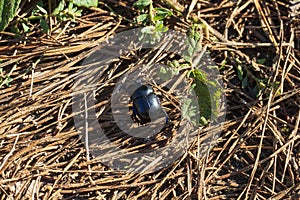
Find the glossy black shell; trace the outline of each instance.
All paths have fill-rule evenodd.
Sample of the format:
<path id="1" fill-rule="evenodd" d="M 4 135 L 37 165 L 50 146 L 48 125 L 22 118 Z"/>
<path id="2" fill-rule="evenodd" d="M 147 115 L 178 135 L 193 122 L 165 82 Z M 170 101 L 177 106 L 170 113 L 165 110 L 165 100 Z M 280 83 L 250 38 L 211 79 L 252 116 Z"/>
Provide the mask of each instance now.
<path id="1" fill-rule="evenodd" d="M 150 112 L 157 113 L 162 109 L 160 104 L 160 100 L 159 99 L 151 87 L 146 85 L 143 85 L 141 86 L 135 90 L 131 97 L 131 99 L 133 103 L 133 108 L 134 114 L 138 115 L 138 116 L 141 120 L 150 121 Z"/>

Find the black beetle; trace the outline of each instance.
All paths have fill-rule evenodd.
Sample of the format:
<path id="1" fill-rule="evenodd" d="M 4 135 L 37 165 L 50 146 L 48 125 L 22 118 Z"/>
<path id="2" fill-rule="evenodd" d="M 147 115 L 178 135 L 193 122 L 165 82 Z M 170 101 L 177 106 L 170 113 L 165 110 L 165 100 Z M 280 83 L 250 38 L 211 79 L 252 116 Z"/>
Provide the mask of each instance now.
<path id="1" fill-rule="evenodd" d="M 131 100 L 133 104 L 133 114 L 136 118 L 136 114 L 142 121 L 151 121 L 150 116 L 153 116 L 155 119 L 161 112 L 165 115 L 166 119 L 166 123 L 168 123 L 168 116 L 166 112 L 161 107 L 160 101 L 159 99 L 150 86 L 146 85 L 143 85 L 139 87 L 132 93 Z"/>

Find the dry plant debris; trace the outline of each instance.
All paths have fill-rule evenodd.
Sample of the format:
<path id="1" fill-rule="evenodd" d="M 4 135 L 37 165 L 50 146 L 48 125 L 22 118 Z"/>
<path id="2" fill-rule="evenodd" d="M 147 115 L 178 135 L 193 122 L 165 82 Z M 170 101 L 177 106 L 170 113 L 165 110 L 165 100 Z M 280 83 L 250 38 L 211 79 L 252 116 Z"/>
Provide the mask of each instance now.
<path id="1" fill-rule="evenodd" d="M 0 33 L 0 90 L 0 199 L 202 199 L 300 199 L 300 142 L 299 138 L 300 106 L 300 3 L 281 0 L 194 0 L 190 1 L 160 0 L 154 2 L 155 6 L 171 9 L 175 15 L 165 20 L 169 28 L 185 32 L 195 22 L 203 24 L 203 45 L 207 45 L 213 59 L 220 69 L 227 99 L 226 112 L 226 121 L 217 143 L 206 157 L 197 158 L 198 141 L 205 132 L 216 127 L 206 126 L 188 151 L 173 164 L 156 172 L 135 175 L 111 169 L 87 156 L 87 152 L 74 126 L 72 110 L 72 86 L 75 78 L 81 67 L 79 63 L 97 49 L 98 44 L 116 33 L 135 27 L 133 21 L 138 11 L 132 6 L 134 1 L 124 0 L 120 1 L 105 0 L 96 8 L 89 9 L 73 21 L 59 22 L 51 18 L 49 35 L 42 32 L 38 23 L 32 24 L 33 30 L 29 33 L 14 34 L 8 30 Z M 119 59 L 129 65 L 139 60 L 144 54 L 134 52 Z M 174 111 L 172 115 L 175 119 L 178 114 Z M 24 11 L 25 15 L 28 9 L 25 5 Z"/>

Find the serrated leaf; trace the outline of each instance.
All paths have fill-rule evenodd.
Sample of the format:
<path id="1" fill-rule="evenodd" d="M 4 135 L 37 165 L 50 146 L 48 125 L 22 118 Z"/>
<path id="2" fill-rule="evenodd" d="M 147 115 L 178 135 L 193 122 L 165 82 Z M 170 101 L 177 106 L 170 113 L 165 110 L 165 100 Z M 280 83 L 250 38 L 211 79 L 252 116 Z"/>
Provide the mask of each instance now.
<path id="1" fill-rule="evenodd" d="M 164 81 L 166 81 L 170 79 L 171 77 L 172 79 L 172 70 L 168 69 L 170 68 L 165 67 L 161 67 L 156 75 L 161 79 Z"/>
<path id="2" fill-rule="evenodd" d="M 138 0 L 138 1 L 134 3 L 134 7 L 135 6 L 140 10 L 141 10 L 152 3 L 152 0 Z"/>
<path id="3" fill-rule="evenodd" d="M 197 28 L 197 26 L 192 26 L 192 28 L 187 32 L 187 36 L 186 43 L 187 47 L 184 54 L 186 55 L 186 58 L 189 57 L 188 59 L 184 59 L 188 62 L 192 63 L 193 58 L 195 54 L 200 50 L 198 49 L 202 46 L 199 44 L 200 38 L 200 33 L 196 30 Z"/>
<path id="4" fill-rule="evenodd" d="M 73 0 L 73 2 L 76 6 L 81 7 L 87 7 L 85 8 L 93 7 L 97 7 L 98 5 L 98 0 Z"/>
<path id="5" fill-rule="evenodd" d="M 189 38 L 188 41 L 190 45 L 194 48 L 195 48 L 197 43 L 195 39 L 193 38 Z"/>
<path id="6" fill-rule="evenodd" d="M 191 45 L 189 45 L 187 51 L 188 55 L 192 58 L 193 57 L 194 49 Z"/>
<path id="7" fill-rule="evenodd" d="M 184 53 L 183 57 L 185 61 L 191 63 L 192 61 L 190 56 L 185 54 Z"/>
<path id="8" fill-rule="evenodd" d="M 182 99 L 181 104 L 182 104 L 182 108 L 181 113 L 182 111 L 182 116 L 183 118 L 188 120 L 194 124 L 195 125 L 198 123 L 195 121 L 197 113 L 198 115 L 197 108 L 195 105 L 195 101 L 194 103 L 193 100 L 189 98 L 184 98 L 186 99 Z"/>
<path id="9" fill-rule="evenodd" d="M 18 8 L 19 8 L 20 0 L 0 0 L 0 31 L 4 30 L 12 19 L 13 19 L 15 15 Z"/>

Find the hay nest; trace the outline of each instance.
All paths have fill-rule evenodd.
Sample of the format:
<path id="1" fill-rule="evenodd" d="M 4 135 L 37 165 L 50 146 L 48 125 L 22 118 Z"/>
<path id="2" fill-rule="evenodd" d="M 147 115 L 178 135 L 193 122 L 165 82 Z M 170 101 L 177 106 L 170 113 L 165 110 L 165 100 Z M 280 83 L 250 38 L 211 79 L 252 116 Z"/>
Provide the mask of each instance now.
<path id="1" fill-rule="evenodd" d="M 0 199 L 190 199 L 240 199 L 249 198 L 266 199 L 299 198 L 299 135 L 300 49 L 299 4 L 282 0 L 252 1 L 215 0 L 205 1 L 175 1 L 167 0 L 155 2 L 155 6 L 169 7 L 177 14 L 166 21 L 169 28 L 184 32 L 191 26 L 191 19 L 203 24 L 203 43 L 210 51 L 213 61 L 219 66 L 227 99 L 225 123 L 217 144 L 204 156 L 199 156 L 200 143 L 210 130 L 215 130 L 215 126 L 202 126 L 187 151 L 171 164 L 154 172 L 145 172 L 136 174 L 112 169 L 92 157 L 88 152 L 75 126 L 72 96 L 76 77 L 85 66 L 80 63 L 99 48 L 99 44 L 111 36 L 134 27 L 132 21 L 138 14 L 131 1 L 118 1 L 109 0 L 99 4 L 98 8 L 86 10 L 83 16 L 75 21 L 59 22 L 51 21 L 51 34 L 43 34 L 39 23 L 33 24 L 32 33 L 20 35 L 1 31 L 0 52 L 1 85 L 0 101 Z M 99 115 L 100 126 L 109 131 L 112 142 L 123 144 L 123 148 L 130 148 L 132 152 L 157 148 L 166 144 L 177 133 L 176 124 L 180 117 L 177 106 L 176 96 L 151 82 L 156 92 L 161 92 L 162 107 L 167 111 L 173 124 L 167 126 L 150 141 L 138 141 L 123 134 L 112 122 L 111 104 L 108 98 L 120 76 L 127 70 L 133 69 L 137 62 L 151 60 L 157 53 L 150 50 L 131 52 L 113 61 L 107 76 L 96 83 L 98 95 L 94 108 Z M 166 53 L 159 53 L 157 58 L 167 63 Z"/>

